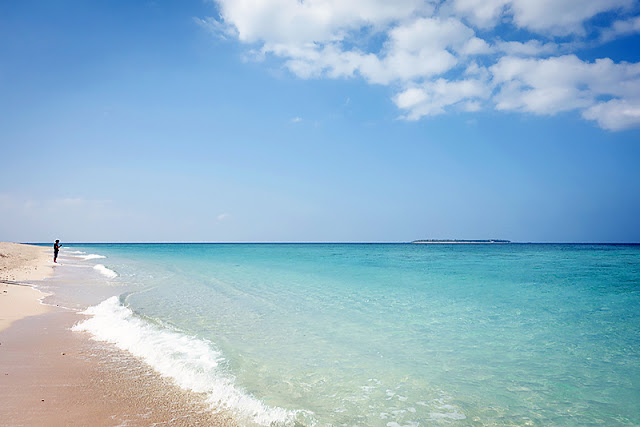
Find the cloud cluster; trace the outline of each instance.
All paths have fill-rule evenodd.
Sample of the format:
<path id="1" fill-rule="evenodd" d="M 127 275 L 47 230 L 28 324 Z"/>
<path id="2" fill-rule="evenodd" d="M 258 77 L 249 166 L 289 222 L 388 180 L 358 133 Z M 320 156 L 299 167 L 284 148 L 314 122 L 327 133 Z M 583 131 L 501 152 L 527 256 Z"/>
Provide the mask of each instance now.
<path id="1" fill-rule="evenodd" d="M 572 34 L 584 34 L 585 30 L 583 26 L 584 22 L 600 13 L 632 8 L 633 0 L 493 0 L 452 0 L 454 10 L 480 28 L 485 29 L 493 27 L 502 19 L 508 19 L 518 28 L 541 34 L 557 36 L 566 36 Z"/>
<path id="2" fill-rule="evenodd" d="M 475 111 L 491 108 L 545 115 L 577 110 L 585 119 L 594 121 L 603 129 L 618 130 L 640 126 L 640 63 L 613 62 L 607 58 L 588 61 L 578 58 L 577 49 L 586 42 L 605 42 L 640 32 L 640 22 L 634 0 L 393 0 L 214 0 L 221 15 L 217 18 L 204 18 L 198 21 L 212 31 L 247 44 L 257 57 L 273 56 L 282 59 L 284 66 L 301 78 L 343 78 L 360 77 L 372 84 L 389 85 L 394 92 L 393 101 L 405 119 L 414 120 L 451 111 Z M 610 16 L 608 26 L 594 34 L 593 17 Z M 519 39 L 507 39 L 507 34 L 518 34 Z"/>

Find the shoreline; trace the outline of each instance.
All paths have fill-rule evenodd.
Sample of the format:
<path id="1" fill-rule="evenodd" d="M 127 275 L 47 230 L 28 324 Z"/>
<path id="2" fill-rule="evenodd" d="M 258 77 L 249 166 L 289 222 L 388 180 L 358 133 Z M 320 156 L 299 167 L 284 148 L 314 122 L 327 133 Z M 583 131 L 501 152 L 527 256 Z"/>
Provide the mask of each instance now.
<path id="1" fill-rule="evenodd" d="M 52 294 L 46 294 L 37 289 L 39 283 L 55 276 L 49 248 L 45 247 L 0 242 L 0 358 L 3 362 L 0 377 L 0 398 L 3 402 L 0 412 L 0 417 L 6 425 L 149 425 L 159 423 L 170 423 L 174 425 L 202 425 L 233 426 L 237 424 L 229 414 L 215 410 L 202 394 L 184 390 L 129 353 L 110 344 L 91 340 L 88 333 L 71 331 L 72 326 L 86 317 L 76 311 L 45 304 L 43 300 Z"/>

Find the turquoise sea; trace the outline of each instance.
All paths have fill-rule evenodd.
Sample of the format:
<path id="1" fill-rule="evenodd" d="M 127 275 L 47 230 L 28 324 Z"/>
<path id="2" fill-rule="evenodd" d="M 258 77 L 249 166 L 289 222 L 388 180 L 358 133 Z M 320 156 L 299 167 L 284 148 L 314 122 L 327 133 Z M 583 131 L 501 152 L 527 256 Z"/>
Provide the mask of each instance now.
<path id="1" fill-rule="evenodd" d="M 56 302 L 92 315 L 74 328 L 133 353 L 184 388 L 207 394 L 213 406 L 233 412 L 243 425 L 365 426 L 494 425 L 640 425 L 640 245 L 510 244 L 72 244 L 63 247 L 56 278 L 45 285 L 55 291 Z"/>

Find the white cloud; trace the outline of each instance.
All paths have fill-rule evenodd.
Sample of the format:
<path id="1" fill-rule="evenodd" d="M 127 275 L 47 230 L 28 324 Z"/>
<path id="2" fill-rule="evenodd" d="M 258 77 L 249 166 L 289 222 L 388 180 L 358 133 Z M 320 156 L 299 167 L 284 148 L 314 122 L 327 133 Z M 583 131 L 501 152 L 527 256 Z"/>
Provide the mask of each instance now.
<path id="1" fill-rule="evenodd" d="M 488 54 L 493 51 L 492 47 L 484 40 L 474 36 L 466 41 L 462 47 L 459 51 L 461 54 L 468 55 L 475 55 Z"/>
<path id="2" fill-rule="evenodd" d="M 419 87 L 410 88 L 398 94 L 394 99 L 395 104 L 400 108 L 409 111 L 403 118 L 410 120 L 417 120 L 425 116 L 431 116 L 444 113 L 448 109 L 458 104 L 459 108 L 464 111 L 478 111 L 481 101 L 489 97 L 490 91 L 485 82 L 475 79 L 470 79 L 455 81 L 448 81 L 444 79 L 439 79 L 433 82 L 428 82 Z"/>
<path id="3" fill-rule="evenodd" d="M 226 213 L 222 213 L 217 216 L 217 220 L 219 221 L 223 221 L 228 219 L 232 216 L 230 214 Z"/>
<path id="4" fill-rule="evenodd" d="M 633 0 L 498 0 L 453 0 L 454 10 L 474 24 L 481 28 L 489 28 L 494 26 L 502 19 L 509 19 L 518 27 L 539 33 L 563 36 L 571 34 L 584 32 L 583 23 L 589 19 L 600 13 L 629 7 L 633 4 Z"/>
<path id="5" fill-rule="evenodd" d="M 519 27 L 542 33 L 547 32 L 556 35 L 567 35 L 573 33 L 582 33 L 583 29 L 583 22 L 600 13 L 631 6 L 634 0 L 512 0 L 511 7 L 514 21 Z"/>
<path id="6" fill-rule="evenodd" d="M 600 126 L 608 129 L 617 130 L 640 125 L 640 115 L 637 110 L 640 103 L 640 64 L 615 63 L 609 59 L 601 59 L 591 63 L 582 61 L 574 55 L 541 59 L 506 57 L 502 58 L 490 69 L 495 83 L 501 88 L 495 98 L 497 109 L 523 111 L 539 114 L 550 114 L 577 109 L 581 111 L 584 118 L 597 121 Z"/>
<path id="7" fill-rule="evenodd" d="M 303 121 L 303 119 L 299 117 L 295 117 L 291 119 L 291 123 L 299 123 Z"/>
<path id="8" fill-rule="evenodd" d="M 583 117 L 587 119 L 597 121 L 601 127 L 609 130 L 616 131 L 639 126 L 640 124 L 640 99 L 636 99 L 632 101 L 616 99 L 594 105 L 582 113 Z"/>
<path id="9" fill-rule="evenodd" d="M 482 110 L 482 103 L 477 101 L 466 101 L 460 104 L 460 108 L 462 111 L 471 112 L 476 112 Z"/>
<path id="10" fill-rule="evenodd" d="M 380 26 L 395 20 L 403 19 L 419 11 L 428 12 L 433 11 L 433 6 L 421 0 L 395 0 L 391 2 L 384 0 L 308 0 L 303 2 L 296 0 L 217 0 L 222 18 L 227 25 L 235 28 L 241 41 L 252 43 L 260 40 L 281 43 L 329 42 L 343 39 L 348 31 L 359 29 L 364 26 Z"/>
<path id="11" fill-rule="evenodd" d="M 481 28 L 488 28 L 495 25 L 509 2 L 509 0 L 453 0 L 453 7 L 460 15 L 466 17 L 475 25 Z"/>
<path id="12" fill-rule="evenodd" d="M 412 109 L 418 105 L 426 101 L 428 98 L 426 91 L 422 89 L 418 88 L 410 88 L 398 94 L 395 99 L 395 102 L 398 107 L 404 109 Z"/>
<path id="13" fill-rule="evenodd" d="M 194 18 L 195 23 L 208 31 L 215 36 L 225 39 L 229 37 L 233 37 L 237 36 L 237 32 L 233 26 L 226 25 L 219 20 L 212 17 L 208 17 L 204 18 Z"/>
<path id="14" fill-rule="evenodd" d="M 468 55 L 489 52 L 488 44 L 474 36 L 474 31 L 455 19 L 419 18 L 390 28 L 388 32 L 388 39 L 378 53 L 364 52 L 357 49 L 344 50 L 340 42 L 316 43 L 265 43 L 262 51 L 285 59 L 285 66 L 293 73 L 302 78 L 317 78 L 323 76 L 334 78 L 351 77 L 358 74 L 371 83 L 382 84 L 389 84 L 393 82 L 406 82 L 438 75 L 449 71 L 459 63 L 456 51 Z"/>
<path id="15" fill-rule="evenodd" d="M 638 125 L 636 114 L 639 81 L 638 64 L 616 63 L 606 58 L 591 62 L 583 62 L 573 53 L 586 36 L 585 23 L 602 12 L 630 11 L 634 0 L 419 0 L 303 0 L 213 0 L 218 6 L 221 17 L 198 19 L 197 23 L 212 31 L 247 44 L 250 57 L 261 59 L 267 56 L 279 58 L 288 70 L 300 78 L 362 78 L 372 84 L 389 85 L 394 92 L 392 99 L 405 119 L 413 120 L 454 110 L 472 112 L 493 106 L 497 109 L 545 114 L 576 110 L 586 119 L 608 129 L 622 129 Z M 602 41 L 640 31 L 640 17 L 619 19 L 600 35 Z M 490 30 L 498 24 L 530 32 L 514 31 L 520 39 L 507 40 Z M 530 34 L 529 39 L 522 39 L 522 34 Z"/>
<path id="16" fill-rule="evenodd" d="M 566 111 L 591 105 L 593 101 L 593 94 L 588 90 L 579 88 L 579 84 L 584 82 L 578 77 L 583 71 L 582 62 L 574 56 L 552 58 L 543 60 L 508 57 L 503 58 L 495 65 L 491 69 L 495 83 L 502 84 L 500 92 L 494 97 L 497 103 L 496 108 L 500 110 L 518 110 L 531 112 L 539 114 L 554 114 L 561 111 Z"/>
<path id="17" fill-rule="evenodd" d="M 467 66 L 463 73 L 464 75 L 469 76 L 473 76 L 477 78 L 481 78 L 485 80 L 488 80 L 490 76 L 488 70 L 484 67 L 479 66 L 476 62 L 470 62 Z"/>
<path id="18" fill-rule="evenodd" d="M 625 20 L 619 20 L 614 22 L 611 27 L 605 30 L 601 35 L 601 39 L 605 42 L 610 41 L 620 36 L 624 36 L 640 32 L 640 16 Z"/>
<path id="19" fill-rule="evenodd" d="M 279 44 L 277 45 L 266 44 L 263 49 L 267 53 L 271 53 L 275 55 L 286 59 L 285 66 L 293 73 L 299 77 L 304 78 L 314 78 L 326 75 L 331 78 L 352 77 L 358 68 L 367 61 L 367 55 L 357 51 L 345 52 L 338 45 L 332 44 L 321 46 L 309 43 L 301 46 Z M 371 57 L 376 58 L 372 54 Z"/>
<path id="20" fill-rule="evenodd" d="M 393 49 L 411 52 L 419 52 L 426 49 L 431 50 L 442 49 L 448 47 L 460 47 L 474 35 L 474 31 L 460 22 L 459 20 L 452 18 L 443 19 L 437 18 L 420 18 L 406 24 L 392 28 L 389 32 L 390 44 Z"/>

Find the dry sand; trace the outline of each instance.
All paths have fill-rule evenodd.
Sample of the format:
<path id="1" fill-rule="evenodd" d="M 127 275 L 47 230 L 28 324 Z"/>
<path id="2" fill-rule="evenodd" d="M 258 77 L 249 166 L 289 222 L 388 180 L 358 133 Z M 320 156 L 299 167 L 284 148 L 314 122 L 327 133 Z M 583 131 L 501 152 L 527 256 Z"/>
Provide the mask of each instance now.
<path id="1" fill-rule="evenodd" d="M 53 271 L 53 249 L 39 246 L 14 243 L 0 242 L 0 280 L 28 281 L 41 280 L 51 275 Z"/>
<path id="2" fill-rule="evenodd" d="M 0 242 L 0 331 L 9 327 L 12 322 L 25 317 L 41 314 L 51 310 L 49 306 L 41 304 L 40 300 L 46 295 L 31 287 L 28 283 L 41 280 L 51 275 L 53 262 L 49 255 L 47 248 L 13 243 Z"/>
<path id="3" fill-rule="evenodd" d="M 0 425 L 5 426 L 114 426 L 183 425 L 232 426 L 237 424 L 228 414 L 212 412 L 203 395 L 183 390 L 158 374 L 137 358 L 110 345 L 89 340 L 89 335 L 70 331 L 71 326 L 83 318 L 81 314 L 40 304 L 43 294 L 25 284 L 51 275 L 49 249 L 24 245 L 0 243 L 0 277 L 3 291 L 0 296 L 0 316 L 4 329 L 0 329 Z"/>

